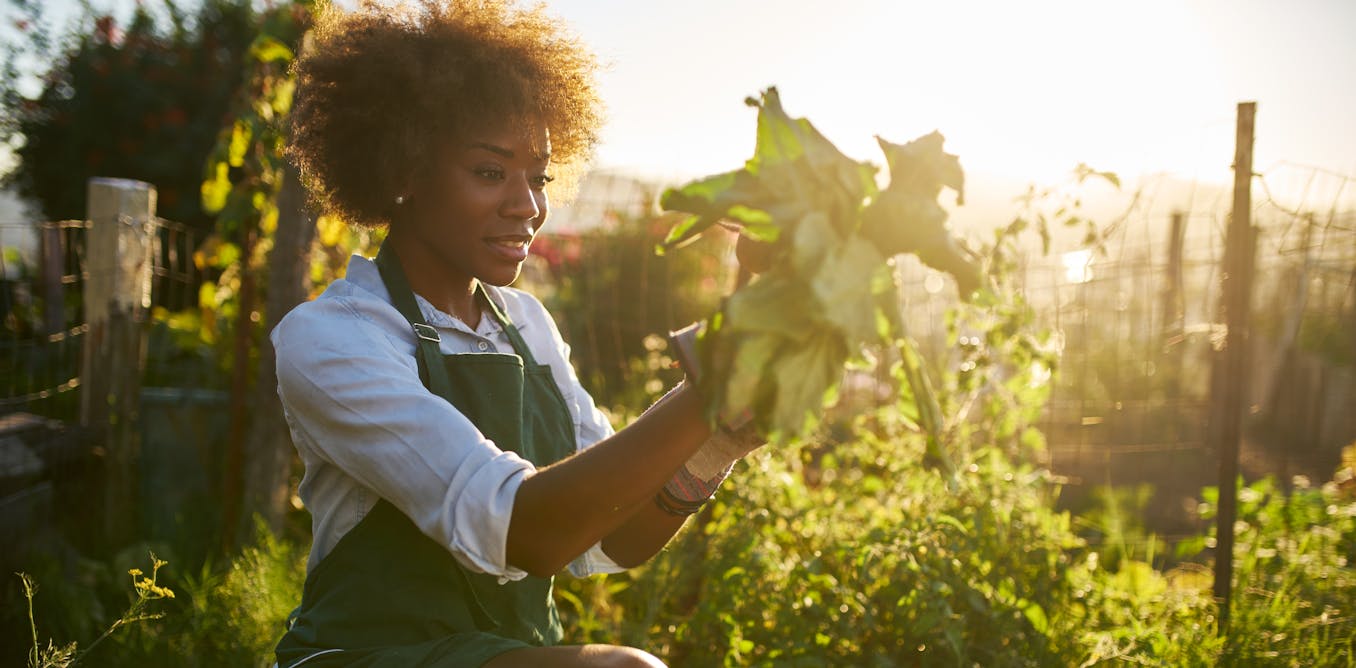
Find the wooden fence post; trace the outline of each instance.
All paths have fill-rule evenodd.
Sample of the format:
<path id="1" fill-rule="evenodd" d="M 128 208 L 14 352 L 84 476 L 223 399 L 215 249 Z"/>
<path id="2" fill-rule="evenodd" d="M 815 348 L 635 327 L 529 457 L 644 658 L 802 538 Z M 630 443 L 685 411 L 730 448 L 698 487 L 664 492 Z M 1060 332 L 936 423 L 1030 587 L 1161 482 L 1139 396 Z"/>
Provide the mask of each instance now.
<path id="1" fill-rule="evenodd" d="M 1186 221 L 1185 214 L 1179 210 L 1171 213 L 1171 225 L 1165 283 L 1163 288 L 1162 315 L 1162 334 L 1165 344 L 1173 345 L 1178 343 L 1183 334 L 1184 324 L 1184 299 L 1183 256 L 1185 243 Z"/>
<path id="2" fill-rule="evenodd" d="M 1255 232 L 1251 225 L 1251 208 L 1252 152 L 1254 141 L 1255 102 L 1238 103 L 1237 115 L 1234 196 L 1227 234 L 1224 262 L 1223 297 L 1227 334 L 1225 351 L 1215 359 L 1222 364 L 1219 384 L 1215 386 L 1220 393 L 1212 403 L 1211 430 L 1219 457 L 1219 486 L 1217 519 L 1214 594 L 1219 603 L 1219 632 L 1227 633 L 1232 588 L 1234 533 L 1236 514 L 1238 463 L 1244 402 L 1248 394 L 1246 390 L 1248 329 L 1251 283 L 1255 251 Z"/>
<path id="3" fill-rule="evenodd" d="M 1162 322 L 1160 357 L 1161 370 L 1160 375 L 1166 384 L 1165 393 L 1168 404 L 1174 407 L 1173 423 L 1171 427 L 1174 443 L 1181 440 L 1181 427 L 1180 400 L 1185 358 L 1185 314 L 1183 261 L 1186 229 L 1186 215 L 1179 210 L 1171 213 L 1171 225 L 1165 283 L 1162 294 Z"/>
<path id="4" fill-rule="evenodd" d="M 64 310 L 64 293 L 62 277 L 65 273 L 65 254 L 63 231 L 58 225 L 46 224 L 39 227 L 39 272 L 43 302 L 43 334 L 53 335 L 66 330 L 66 320 Z"/>
<path id="5" fill-rule="evenodd" d="M 150 184 L 124 179 L 92 178 L 87 187 L 86 274 L 83 281 L 84 318 L 89 328 L 84 338 L 81 372 L 81 421 L 103 449 L 105 476 L 102 506 L 106 544 L 115 548 L 134 538 L 138 523 L 138 479 L 136 468 L 139 450 L 138 416 L 140 384 L 146 352 L 145 314 L 150 305 L 156 190 Z"/>

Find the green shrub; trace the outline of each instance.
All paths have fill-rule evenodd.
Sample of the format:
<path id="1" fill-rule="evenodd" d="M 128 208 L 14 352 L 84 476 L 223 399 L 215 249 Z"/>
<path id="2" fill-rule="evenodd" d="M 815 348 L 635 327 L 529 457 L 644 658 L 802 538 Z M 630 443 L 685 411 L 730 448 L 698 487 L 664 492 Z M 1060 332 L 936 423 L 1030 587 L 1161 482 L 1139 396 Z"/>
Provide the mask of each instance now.
<path id="1" fill-rule="evenodd" d="M 1344 493 L 1335 481 L 1316 487 L 1301 477 L 1288 495 L 1270 477 L 1239 488 L 1234 560 L 1235 578 L 1228 637 L 1220 662 L 1231 665 L 1281 666 L 1356 665 L 1356 574 L 1351 567 L 1356 555 L 1356 498 Z M 1203 515 L 1214 517 L 1219 490 L 1207 489 Z"/>
<path id="2" fill-rule="evenodd" d="M 1165 546 L 1131 550 L 1124 535 L 1110 535 L 1103 548 L 1090 547 L 1075 533 L 1075 518 L 1053 509 L 1058 486 L 1047 472 L 1013 460 L 997 448 L 980 448 L 964 463 L 958 485 L 949 486 L 944 475 L 917 466 L 924 448 L 917 434 L 885 430 L 889 417 L 871 419 L 846 442 L 791 451 L 762 451 L 742 465 L 710 506 L 653 562 L 626 575 L 557 581 L 570 642 L 620 642 L 645 647 L 677 666 L 743 665 L 970 666 L 1218 665 L 1349 666 L 1356 662 L 1356 572 L 1356 499 L 1333 482 L 1317 488 L 1301 484 L 1288 496 L 1267 480 L 1241 489 L 1233 618 L 1227 634 L 1219 636 L 1210 565 L 1187 561 L 1165 572 L 1151 566 Z M 1211 541 L 1204 535 L 1182 548 L 1188 554 Z"/>

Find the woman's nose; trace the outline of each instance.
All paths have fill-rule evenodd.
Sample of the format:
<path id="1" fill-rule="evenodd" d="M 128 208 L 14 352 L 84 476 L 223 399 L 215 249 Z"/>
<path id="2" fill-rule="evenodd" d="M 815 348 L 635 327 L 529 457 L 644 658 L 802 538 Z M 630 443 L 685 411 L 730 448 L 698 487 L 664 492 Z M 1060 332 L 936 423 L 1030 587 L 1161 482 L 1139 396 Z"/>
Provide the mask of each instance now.
<path id="1" fill-rule="evenodd" d="M 513 179 L 506 193 L 500 208 L 501 215 L 507 218 L 522 220 L 532 220 L 542 215 L 544 208 L 544 202 L 538 202 L 537 197 L 538 193 L 532 188 L 528 179 L 525 177 L 517 179 Z"/>

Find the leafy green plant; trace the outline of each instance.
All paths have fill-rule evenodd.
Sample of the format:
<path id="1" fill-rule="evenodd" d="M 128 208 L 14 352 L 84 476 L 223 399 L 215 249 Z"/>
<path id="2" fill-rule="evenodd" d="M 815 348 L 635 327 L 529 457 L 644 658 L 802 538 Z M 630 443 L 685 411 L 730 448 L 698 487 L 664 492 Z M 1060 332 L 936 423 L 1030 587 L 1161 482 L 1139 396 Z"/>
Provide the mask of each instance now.
<path id="1" fill-rule="evenodd" d="M 1356 575 L 1350 566 L 1356 557 L 1356 502 L 1335 480 L 1316 487 L 1301 476 L 1287 495 L 1271 477 L 1239 487 L 1234 552 L 1235 580 L 1229 632 L 1221 658 L 1231 665 L 1350 665 L 1356 661 Z M 1204 518 L 1213 518 L 1217 510 L 1218 488 L 1206 488 L 1201 513 Z M 1213 536 L 1180 548 L 1186 555 L 1203 546 L 1214 547 Z"/>
<path id="2" fill-rule="evenodd" d="M 36 583 L 25 573 L 18 573 L 28 607 L 28 618 L 32 636 L 32 644 L 27 659 L 28 668 L 66 668 L 76 665 L 88 656 L 97 646 L 123 627 L 163 617 L 163 613 L 149 611 L 152 601 L 176 598 L 173 590 L 158 583 L 159 570 L 168 563 L 151 554 L 151 573 L 148 577 L 138 568 L 129 569 L 127 574 L 131 577 L 134 597 L 126 611 L 81 652 L 75 641 L 60 646 L 49 640 L 45 647 L 39 642 L 39 635 L 33 613 L 33 602 L 38 588 Z"/>
<path id="3" fill-rule="evenodd" d="M 206 563 L 198 575 L 186 580 L 183 588 L 190 603 L 179 625 L 164 629 L 149 654 L 168 654 L 174 657 L 173 666 L 256 666 L 264 668 L 272 664 L 274 649 L 291 611 L 301 599 L 301 588 L 305 579 L 306 545 L 272 534 L 262 522 L 256 522 L 256 539 L 219 572 Z"/>
<path id="4" fill-rule="evenodd" d="M 64 581 L 58 571 L 44 570 L 34 579 L 47 584 L 44 588 L 29 628 L 40 626 L 56 636 L 78 640 L 80 652 L 74 655 L 75 643 L 40 648 L 41 656 L 81 658 L 81 665 L 148 668 L 160 666 L 180 668 L 231 666 L 271 666 L 274 649 L 288 615 L 299 599 L 305 576 L 307 543 L 289 535 L 276 535 L 256 521 L 256 536 L 251 545 L 227 560 L 204 563 L 193 572 L 170 578 L 164 569 L 148 577 L 133 569 L 133 603 L 102 641 L 96 640 L 109 618 L 107 600 L 125 596 L 101 577 L 111 571 L 123 573 L 125 558 L 120 555 L 105 563 L 88 564 L 100 577 L 81 577 L 75 582 Z M 3 660 L 19 661 L 18 648 L 6 645 Z M 98 642 L 97 659 L 83 660 Z M 54 668 L 63 664 L 48 663 Z"/>
<path id="5" fill-rule="evenodd" d="M 944 186 L 962 194 L 963 178 L 957 157 L 943 152 L 941 134 L 933 133 L 901 146 L 880 139 L 892 177 L 886 189 L 877 188 L 875 167 L 846 157 L 807 121 L 786 115 L 775 87 L 748 104 L 759 108 L 756 153 L 740 170 L 708 177 L 664 193 L 660 203 L 666 209 L 689 212 L 668 235 L 664 247 L 680 246 L 725 219 L 740 224 L 742 234 L 773 245 L 768 271 L 733 293 L 699 333 L 698 354 L 707 373 L 707 411 L 710 418 L 753 410 L 762 428 L 779 441 L 809 432 L 825 404 L 832 402 L 846 362 L 861 359 L 862 345 L 885 341 L 900 346 L 903 376 L 919 399 L 927 395 L 927 377 L 898 312 L 898 296 L 886 259 L 905 251 L 954 276 L 964 297 L 981 285 L 977 267 L 961 251 L 945 227 L 947 212 L 935 201 Z M 934 443 L 940 435 L 940 417 L 934 407 L 924 403 L 917 412 Z M 933 459 L 946 461 L 935 442 L 928 450 Z"/>

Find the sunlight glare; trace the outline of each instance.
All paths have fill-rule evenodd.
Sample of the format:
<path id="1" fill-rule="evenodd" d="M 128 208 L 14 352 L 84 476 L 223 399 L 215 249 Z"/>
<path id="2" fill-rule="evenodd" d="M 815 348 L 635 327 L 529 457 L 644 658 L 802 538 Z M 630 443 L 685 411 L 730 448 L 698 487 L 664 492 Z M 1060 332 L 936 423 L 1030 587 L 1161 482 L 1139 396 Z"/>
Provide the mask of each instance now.
<path id="1" fill-rule="evenodd" d="M 1067 283 L 1082 284 L 1091 281 L 1093 277 L 1093 252 L 1088 249 L 1081 249 L 1061 254 L 1061 260 L 1065 270 L 1065 279 Z"/>

